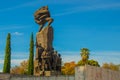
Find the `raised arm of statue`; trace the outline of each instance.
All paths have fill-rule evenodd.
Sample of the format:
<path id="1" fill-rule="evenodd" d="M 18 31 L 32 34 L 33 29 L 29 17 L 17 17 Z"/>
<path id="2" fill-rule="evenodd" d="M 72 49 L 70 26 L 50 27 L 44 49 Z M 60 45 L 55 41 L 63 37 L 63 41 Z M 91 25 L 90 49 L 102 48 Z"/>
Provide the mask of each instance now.
<path id="1" fill-rule="evenodd" d="M 50 16 L 49 9 L 48 11 L 48 6 L 45 6 L 36 11 L 34 15 L 35 19 L 35 22 L 40 25 L 41 28 L 39 30 L 39 33 L 47 22 L 48 22 L 48 26 L 50 26 L 53 21 L 53 20 Z"/>

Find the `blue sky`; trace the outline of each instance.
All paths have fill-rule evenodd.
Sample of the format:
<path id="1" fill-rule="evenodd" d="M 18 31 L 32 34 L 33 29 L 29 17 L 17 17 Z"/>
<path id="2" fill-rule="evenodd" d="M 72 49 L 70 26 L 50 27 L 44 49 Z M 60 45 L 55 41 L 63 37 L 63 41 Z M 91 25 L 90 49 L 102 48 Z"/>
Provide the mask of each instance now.
<path id="1" fill-rule="evenodd" d="M 33 13 L 42 6 L 47 5 L 49 6 L 49 9 L 51 13 L 51 17 L 55 20 L 52 24 L 52 25 L 54 29 L 54 41 L 53 45 L 55 49 L 56 50 L 60 53 L 61 53 L 63 57 L 63 61 L 76 61 L 80 60 L 80 49 L 84 47 L 89 48 L 90 50 L 91 56 L 90 54 L 90 59 L 94 59 L 98 61 L 101 64 L 105 62 L 112 62 L 116 64 L 120 64 L 120 58 L 119 60 L 120 54 L 120 1 L 118 0 L 19 0 L 2 0 L 0 3 L 0 56 L 0 69 L 2 69 L 6 39 L 7 33 L 10 32 L 12 36 L 12 65 L 18 65 L 22 60 L 26 60 L 28 58 L 29 50 L 29 41 L 31 33 L 32 31 L 34 34 L 34 38 L 38 30 L 39 26 L 35 23 Z"/>

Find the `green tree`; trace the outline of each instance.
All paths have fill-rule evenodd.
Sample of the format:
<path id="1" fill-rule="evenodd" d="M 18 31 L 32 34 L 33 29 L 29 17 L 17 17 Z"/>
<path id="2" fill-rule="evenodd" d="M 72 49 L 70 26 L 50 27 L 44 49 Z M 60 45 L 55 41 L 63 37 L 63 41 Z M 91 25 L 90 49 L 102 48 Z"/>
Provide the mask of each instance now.
<path id="1" fill-rule="evenodd" d="M 11 37 L 10 33 L 8 33 L 6 42 L 5 55 L 4 61 L 3 72 L 6 73 L 10 73 L 11 63 Z"/>
<path id="2" fill-rule="evenodd" d="M 83 65 L 88 64 L 89 54 L 90 56 L 89 49 L 85 48 L 82 48 L 81 51 L 80 56 L 81 54 L 82 60 L 80 61 L 81 65 Z"/>
<path id="3" fill-rule="evenodd" d="M 81 60 L 79 61 L 78 61 L 77 65 L 80 66 L 84 66 L 86 63 Z"/>
<path id="4" fill-rule="evenodd" d="M 30 45 L 29 52 L 30 52 L 29 56 L 28 67 L 28 73 L 29 75 L 33 75 L 34 67 L 34 46 L 33 33 L 31 34 Z"/>
<path id="5" fill-rule="evenodd" d="M 98 62 L 94 60 L 89 60 L 90 50 L 86 48 L 82 48 L 81 51 L 81 53 L 80 54 L 82 59 L 79 61 L 77 65 L 79 66 L 83 66 L 87 64 L 87 65 L 96 66 L 100 66 Z"/>
<path id="6" fill-rule="evenodd" d="M 88 65 L 100 67 L 99 63 L 96 61 L 92 59 L 93 60 L 88 60 Z"/>

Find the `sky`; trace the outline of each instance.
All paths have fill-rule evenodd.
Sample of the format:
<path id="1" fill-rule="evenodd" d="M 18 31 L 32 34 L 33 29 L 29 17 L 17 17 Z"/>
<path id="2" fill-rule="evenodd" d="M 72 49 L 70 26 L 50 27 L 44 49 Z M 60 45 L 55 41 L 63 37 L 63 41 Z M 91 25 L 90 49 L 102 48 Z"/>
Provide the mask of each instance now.
<path id="1" fill-rule="evenodd" d="M 99 62 L 101 65 L 106 62 L 109 63 L 111 62 L 115 64 L 120 64 L 120 12 L 120 1 L 118 0 L 1 0 L 0 5 L 0 71 L 2 71 L 4 56 L 5 51 L 6 39 L 8 33 L 11 33 L 11 40 L 12 56 L 11 54 L 12 60 L 12 66 L 19 65 L 23 60 L 27 60 L 29 55 L 29 50 L 30 36 L 32 31 L 34 34 L 34 38 L 35 38 L 39 28 L 39 25 L 35 23 L 34 18 L 34 14 L 36 10 L 43 6 L 44 6 L 48 5 L 51 16 L 54 20 L 54 21 L 51 25 L 54 29 L 54 38 L 53 45 L 54 49 L 58 51 L 62 56 L 63 63 L 64 62 L 74 61 L 77 62 L 81 59 L 80 54 L 80 49 L 83 48 L 88 48 L 90 51 L 90 59 L 93 59 Z"/>

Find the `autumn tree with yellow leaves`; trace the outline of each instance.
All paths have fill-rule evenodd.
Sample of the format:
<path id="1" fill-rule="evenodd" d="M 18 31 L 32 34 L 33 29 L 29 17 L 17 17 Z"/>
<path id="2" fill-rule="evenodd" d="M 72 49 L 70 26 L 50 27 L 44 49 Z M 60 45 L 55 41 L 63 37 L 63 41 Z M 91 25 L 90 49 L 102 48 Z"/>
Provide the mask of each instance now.
<path id="1" fill-rule="evenodd" d="M 75 74 L 75 69 L 76 65 L 74 61 L 70 62 L 64 63 L 64 67 L 63 65 L 61 70 L 63 75 L 71 75 Z"/>
<path id="2" fill-rule="evenodd" d="M 119 71 L 119 66 L 112 63 L 104 63 L 102 66 L 102 68 L 108 69 L 116 71 Z"/>
<path id="3" fill-rule="evenodd" d="M 28 70 L 28 61 L 24 61 L 20 63 L 20 66 L 18 66 L 12 67 L 10 73 L 13 74 L 27 74 Z"/>

